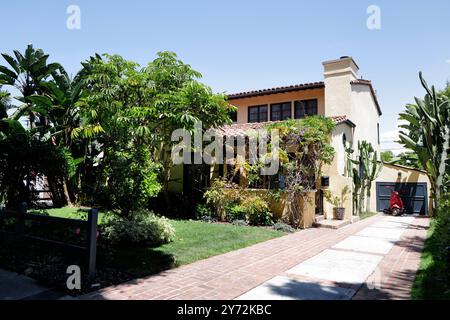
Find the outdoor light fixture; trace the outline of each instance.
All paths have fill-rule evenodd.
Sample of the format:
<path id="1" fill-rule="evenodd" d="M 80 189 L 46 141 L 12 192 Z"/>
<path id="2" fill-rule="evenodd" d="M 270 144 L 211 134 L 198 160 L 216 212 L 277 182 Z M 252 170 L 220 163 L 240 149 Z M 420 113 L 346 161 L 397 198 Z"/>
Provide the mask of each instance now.
<path id="1" fill-rule="evenodd" d="M 321 179 L 321 186 L 324 187 L 329 187 L 330 185 L 330 178 L 327 176 L 323 176 Z"/>

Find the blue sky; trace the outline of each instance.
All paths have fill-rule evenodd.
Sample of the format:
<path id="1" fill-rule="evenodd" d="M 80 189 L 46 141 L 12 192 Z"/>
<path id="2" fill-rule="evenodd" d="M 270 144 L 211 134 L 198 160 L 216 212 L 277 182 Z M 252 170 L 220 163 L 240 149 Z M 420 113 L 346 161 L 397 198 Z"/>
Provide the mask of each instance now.
<path id="1" fill-rule="evenodd" d="M 409 1 L 402 0 L 290 1 L 233 1 L 198 1 L 86 0 L 14 0 L 1 3 L 2 18 L 0 22 L 1 37 L 0 52 L 10 52 L 14 49 L 23 50 L 29 42 L 50 54 L 52 60 L 60 62 L 73 74 L 79 69 L 79 63 L 94 53 L 116 53 L 142 64 L 152 60 L 158 51 L 170 50 L 203 74 L 203 81 L 219 92 L 231 92 L 322 80 L 322 61 L 346 55 L 352 55 L 361 67 L 361 76 L 373 81 L 384 113 L 380 129 L 389 136 L 396 127 L 398 114 L 414 97 L 424 95 L 417 77 L 421 69 L 429 82 L 442 88 L 450 78 L 450 42 L 447 37 L 450 27 L 450 0 Z M 81 7 L 81 30 L 66 29 L 67 7 L 72 4 Z M 370 30 L 366 27 L 367 7 L 373 4 L 381 8 L 381 30 Z"/>

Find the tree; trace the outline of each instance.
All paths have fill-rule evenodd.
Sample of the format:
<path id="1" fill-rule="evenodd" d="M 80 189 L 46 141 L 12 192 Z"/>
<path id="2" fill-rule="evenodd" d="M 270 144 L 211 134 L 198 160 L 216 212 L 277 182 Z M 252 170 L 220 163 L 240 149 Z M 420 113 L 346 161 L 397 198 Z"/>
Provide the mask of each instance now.
<path id="1" fill-rule="evenodd" d="M 423 168 L 420 163 L 416 154 L 412 152 L 403 152 L 397 157 L 393 160 L 393 163 L 413 168 L 421 170 L 423 170 Z"/>
<path id="2" fill-rule="evenodd" d="M 173 166 L 170 154 L 173 147 L 177 142 L 171 142 L 172 132 L 177 129 L 185 129 L 192 132 L 196 123 L 201 121 L 203 130 L 214 128 L 230 123 L 229 112 L 234 109 L 226 100 L 226 96 L 222 94 L 214 94 L 210 88 L 198 81 L 202 75 L 177 58 L 176 54 L 172 52 L 160 52 L 155 60 L 150 63 L 143 71 L 147 80 L 147 85 L 151 88 L 152 104 L 153 108 L 147 108 L 140 118 L 140 122 L 145 126 L 146 130 L 154 133 L 153 151 L 154 159 L 159 161 L 162 165 L 161 174 L 166 205 L 170 205 L 168 197 L 168 186 L 171 179 L 171 170 Z"/>
<path id="3" fill-rule="evenodd" d="M 10 101 L 10 96 L 9 92 L 5 91 L 3 91 L 1 85 L 0 86 L 0 119 L 3 119 L 8 117 L 7 111 L 12 108 Z"/>
<path id="4" fill-rule="evenodd" d="M 11 68 L 0 65 L 0 84 L 4 84 L 14 86 L 22 95 L 16 99 L 22 103 L 12 117 L 17 120 L 23 115 L 27 115 L 29 119 L 30 128 L 34 129 L 36 125 L 36 115 L 40 116 L 40 125 L 47 125 L 45 116 L 46 116 L 48 109 L 35 105 L 33 98 L 42 94 L 43 90 L 42 83 L 55 71 L 61 67 L 59 63 L 47 63 L 49 55 L 45 54 L 41 49 L 34 49 L 30 43 L 23 54 L 14 49 L 15 58 L 5 53 L 1 54 Z"/>
<path id="5" fill-rule="evenodd" d="M 450 102 L 448 97 L 443 93 L 438 93 L 433 85 L 430 89 L 420 72 L 419 78 L 426 92 L 425 99 L 415 98 L 416 104 L 408 104 L 405 111 L 400 114 L 400 119 L 406 121 L 406 124 L 399 126 L 403 129 L 400 133 L 400 142 L 407 148 L 417 155 L 418 160 L 427 173 L 430 180 L 433 194 L 435 209 L 441 197 L 448 188 L 449 163 L 450 133 Z"/>
<path id="6" fill-rule="evenodd" d="M 391 151 L 383 151 L 385 152 L 381 152 L 381 158 L 384 163 L 388 163 L 392 162 L 395 158 L 395 156 L 393 152 Z"/>

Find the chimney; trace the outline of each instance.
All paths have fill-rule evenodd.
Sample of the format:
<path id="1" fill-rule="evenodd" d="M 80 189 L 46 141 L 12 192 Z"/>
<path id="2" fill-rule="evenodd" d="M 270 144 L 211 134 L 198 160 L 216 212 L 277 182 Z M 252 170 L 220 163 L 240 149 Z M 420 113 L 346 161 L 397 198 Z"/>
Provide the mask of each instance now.
<path id="1" fill-rule="evenodd" d="M 328 77 L 343 76 L 347 76 L 351 78 L 351 81 L 358 79 L 358 74 L 359 68 L 353 58 L 348 56 L 342 56 L 340 59 L 323 62 L 325 79 Z"/>
<path id="2" fill-rule="evenodd" d="M 359 67 L 352 57 L 348 56 L 344 56 L 339 59 L 323 62 L 324 71 L 325 93 L 325 116 L 331 117 L 334 116 L 346 116 L 351 119 L 352 113 L 352 97 L 351 82 L 358 79 L 358 75 Z"/>

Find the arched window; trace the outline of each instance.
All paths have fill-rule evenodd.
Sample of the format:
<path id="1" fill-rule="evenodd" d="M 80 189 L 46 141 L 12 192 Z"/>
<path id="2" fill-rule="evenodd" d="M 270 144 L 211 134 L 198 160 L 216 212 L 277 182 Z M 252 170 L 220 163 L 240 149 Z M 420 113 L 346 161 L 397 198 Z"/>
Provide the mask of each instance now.
<path id="1" fill-rule="evenodd" d="M 347 146 L 347 138 L 345 132 L 343 135 L 343 142 L 342 140 L 344 148 L 348 147 Z"/>

